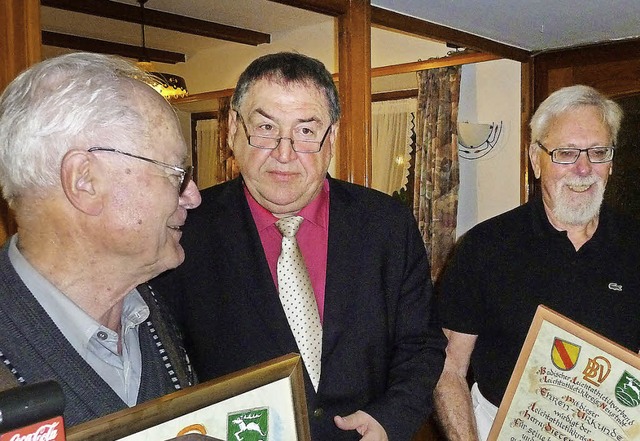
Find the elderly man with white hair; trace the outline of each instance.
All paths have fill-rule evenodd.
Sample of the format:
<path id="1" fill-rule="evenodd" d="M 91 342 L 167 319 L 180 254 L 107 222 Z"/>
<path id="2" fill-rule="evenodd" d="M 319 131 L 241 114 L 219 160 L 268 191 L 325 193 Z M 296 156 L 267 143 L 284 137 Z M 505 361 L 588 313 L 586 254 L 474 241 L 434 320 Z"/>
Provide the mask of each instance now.
<path id="1" fill-rule="evenodd" d="M 184 261 L 184 252 L 179 242 L 188 210 L 201 204 L 198 189 L 191 179 L 191 168 L 186 165 L 187 151 L 176 114 L 162 96 L 139 79 L 145 74 L 125 61 L 113 57 L 86 53 L 74 53 L 43 61 L 24 72 L 9 85 L 0 98 L 0 181 L 5 199 L 16 214 L 17 232 L 0 251 L 0 377 L 1 389 L 53 379 L 61 385 L 65 395 L 65 423 L 70 426 L 144 402 L 192 384 L 194 380 L 179 334 L 160 302 L 144 282 Z"/>
<path id="2" fill-rule="evenodd" d="M 439 298 L 443 330 L 448 338 L 447 355 L 444 369 L 435 391 L 436 410 L 449 440 L 485 440 L 488 434 L 538 305 L 543 304 L 635 352 L 640 348 L 640 234 L 640 226 L 634 221 L 616 213 L 602 201 L 612 167 L 622 112 L 617 104 L 590 87 L 577 85 L 561 89 L 553 93 L 539 106 L 530 123 L 532 144 L 529 149 L 529 157 L 536 178 L 540 180 L 540 190 L 527 204 L 480 224 L 468 232 L 461 241 L 441 280 Z M 467 381 L 467 372 L 471 365 L 475 382 L 470 393 Z"/>

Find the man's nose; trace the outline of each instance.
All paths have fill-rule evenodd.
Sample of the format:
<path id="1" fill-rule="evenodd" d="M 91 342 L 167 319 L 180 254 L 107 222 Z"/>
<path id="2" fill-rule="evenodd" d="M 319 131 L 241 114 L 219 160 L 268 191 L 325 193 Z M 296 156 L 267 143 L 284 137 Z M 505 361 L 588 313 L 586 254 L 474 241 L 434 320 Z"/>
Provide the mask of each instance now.
<path id="1" fill-rule="evenodd" d="M 196 184 L 192 179 L 188 184 L 187 187 L 179 197 L 179 204 L 184 207 L 188 209 L 192 209 L 198 207 L 201 202 L 201 196 Z"/>
<path id="2" fill-rule="evenodd" d="M 580 175 L 586 175 L 590 174 L 593 167 L 592 163 L 588 157 L 587 151 L 581 151 L 574 165 L 575 168 Z"/>
<path id="3" fill-rule="evenodd" d="M 278 145 L 272 152 L 272 153 L 279 162 L 288 162 L 296 157 L 297 153 L 294 149 L 294 142 L 292 138 L 282 137 Z"/>

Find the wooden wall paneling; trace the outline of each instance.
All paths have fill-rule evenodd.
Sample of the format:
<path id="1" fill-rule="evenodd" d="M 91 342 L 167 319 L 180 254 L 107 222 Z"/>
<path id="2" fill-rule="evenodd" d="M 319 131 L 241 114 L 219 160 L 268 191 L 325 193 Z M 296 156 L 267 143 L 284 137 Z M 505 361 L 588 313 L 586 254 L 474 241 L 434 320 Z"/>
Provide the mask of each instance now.
<path id="1" fill-rule="evenodd" d="M 41 56 L 40 23 L 40 7 L 39 0 L 1 0 L 0 8 L 0 91 L 4 89 L 19 73 L 40 60 Z M 16 231 L 15 221 L 12 214 L 3 198 L 0 202 L 0 243 L 4 243 L 8 237 Z"/>
<path id="2" fill-rule="evenodd" d="M 640 58 L 603 63 L 594 65 L 587 65 L 574 69 L 573 76 L 574 82 L 580 84 L 589 84 L 601 91 L 606 91 L 607 95 L 614 97 L 618 97 L 640 93 Z"/>
<path id="3" fill-rule="evenodd" d="M 40 6 L 38 0 L 3 0 L 0 4 L 0 60 L 0 90 L 4 89 L 9 82 L 19 73 L 40 60 L 41 56 L 40 15 Z"/>
<path id="4" fill-rule="evenodd" d="M 335 152 L 338 178 L 370 187 L 371 173 L 371 51 L 371 12 L 369 0 L 349 0 L 347 12 L 338 17 L 339 75 L 338 85 L 342 110 L 338 145 Z"/>
<path id="5" fill-rule="evenodd" d="M 533 63 L 530 61 L 521 64 L 521 147 L 520 170 L 520 200 L 521 204 L 526 202 L 531 191 L 534 181 L 533 173 L 529 162 L 528 149 L 531 142 L 530 137 L 529 122 L 534 111 L 533 102 Z"/>
<path id="6" fill-rule="evenodd" d="M 536 54 L 533 58 L 535 83 L 534 98 L 535 108 L 552 92 L 562 87 L 574 84 L 584 84 L 592 86 L 612 97 L 624 96 L 640 92 L 640 38 L 617 42 L 587 46 Z"/>

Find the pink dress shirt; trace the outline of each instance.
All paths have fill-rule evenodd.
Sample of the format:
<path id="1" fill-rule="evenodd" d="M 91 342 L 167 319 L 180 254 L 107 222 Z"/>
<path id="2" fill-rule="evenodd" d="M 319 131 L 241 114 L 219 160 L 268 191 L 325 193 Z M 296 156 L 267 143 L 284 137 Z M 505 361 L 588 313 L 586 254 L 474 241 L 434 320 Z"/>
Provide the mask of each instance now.
<path id="1" fill-rule="evenodd" d="M 326 279 L 329 213 L 329 185 L 326 178 L 320 192 L 316 198 L 296 214 L 305 218 L 296 235 L 296 238 L 308 269 L 319 311 L 321 322 L 323 318 Z M 245 186 L 244 191 L 263 246 L 275 286 L 278 287 L 277 276 L 277 260 L 281 251 L 282 236 L 275 223 L 279 219 L 256 202 Z"/>

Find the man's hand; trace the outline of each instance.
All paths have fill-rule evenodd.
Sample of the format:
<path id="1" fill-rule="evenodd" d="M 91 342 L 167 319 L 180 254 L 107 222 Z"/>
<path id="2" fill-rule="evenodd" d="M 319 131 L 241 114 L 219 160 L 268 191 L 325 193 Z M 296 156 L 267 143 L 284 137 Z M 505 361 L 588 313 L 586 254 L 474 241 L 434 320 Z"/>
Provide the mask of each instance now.
<path id="1" fill-rule="evenodd" d="M 343 430 L 355 430 L 362 436 L 361 441 L 389 441 L 385 429 L 371 415 L 359 410 L 358 411 L 345 417 L 337 416 L 334 417 L 334 421 L 337 427 Z"/>

